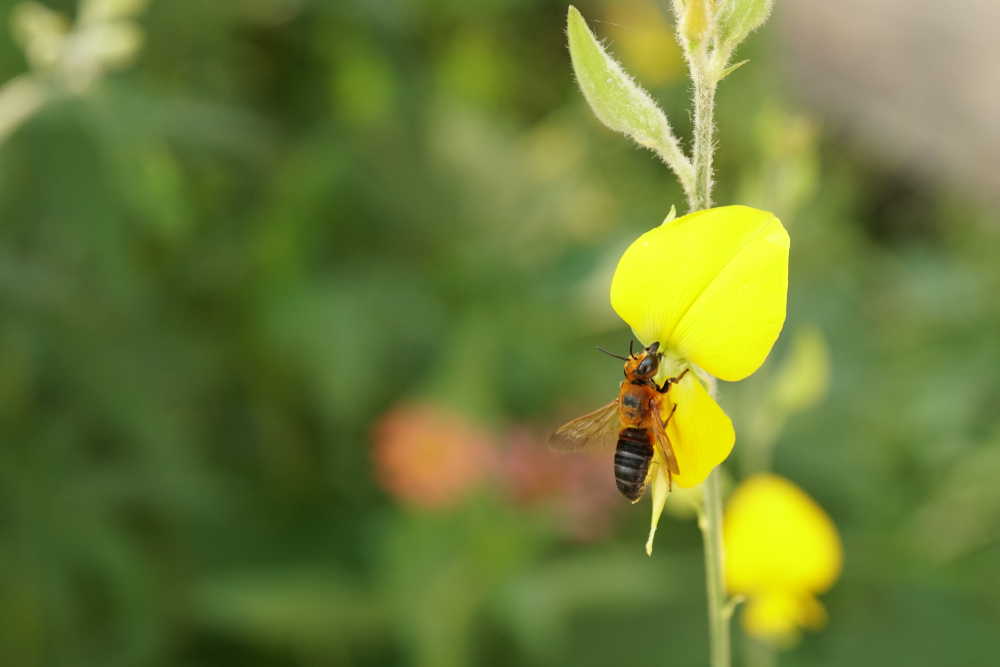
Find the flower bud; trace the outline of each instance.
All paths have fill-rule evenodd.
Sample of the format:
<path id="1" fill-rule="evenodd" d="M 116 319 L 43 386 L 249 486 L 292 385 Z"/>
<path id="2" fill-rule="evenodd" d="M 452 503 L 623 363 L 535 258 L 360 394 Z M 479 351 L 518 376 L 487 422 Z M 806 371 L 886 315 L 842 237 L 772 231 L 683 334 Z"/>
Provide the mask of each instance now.
<path id="1" fill-rule="evenodd" d="M 711 37 L 713 31 L 712 20 L 715 9 L 713 0 L 687 0 L 680 23 L 680 31 L 685 40 L 691 45 L 696 46 L 705 42 Z"/>
<path id="2" fill-rule="evenodd" d="M 581 14 L 575 7 L 570 6 L 568 16 L 568 33 L 570 53 L 575 74 L 584 95 L 598 119 L 611 129 L 626 134 L 642 146 L 657 149 L 666 145 L 670 136 L 669 124 L 664 114 L 648 94 L 633 81 L 604 49 L 587 26 Z"/>
<path id="3" fill-rule="evenodd" d="M 765 22 L 771 11 L 773 4 L 773 0 L 720 0 L 717 19 L 719 35 L 722 42 L 729 42 L 734 46 L 744 40 L 749 33 L 755 30 Z"/>

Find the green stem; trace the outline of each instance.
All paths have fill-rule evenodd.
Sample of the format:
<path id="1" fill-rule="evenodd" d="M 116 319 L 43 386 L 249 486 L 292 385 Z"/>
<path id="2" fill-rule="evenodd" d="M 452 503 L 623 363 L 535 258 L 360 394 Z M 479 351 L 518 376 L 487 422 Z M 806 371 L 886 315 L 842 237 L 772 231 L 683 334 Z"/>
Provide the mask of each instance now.
<path id="1" fill-rule="evenodd" d="M 729 667 L 731 662 L 729 616 L 724 581 L 724 549 L 722 539 L 722 500 L 720 472 L 717 466 L 710 474 L 704 483 L 704 504 L 702 517 L 699 523 L 703 533 L 708 603 L 711 667 Z"/>

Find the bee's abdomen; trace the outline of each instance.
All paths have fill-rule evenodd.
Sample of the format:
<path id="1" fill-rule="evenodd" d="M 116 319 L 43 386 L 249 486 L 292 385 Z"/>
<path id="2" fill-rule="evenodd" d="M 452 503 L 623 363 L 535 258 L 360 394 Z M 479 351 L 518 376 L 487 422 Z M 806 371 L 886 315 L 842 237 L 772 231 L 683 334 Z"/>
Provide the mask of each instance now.
<path id="1" fill-rule="evenodd" d="M 647 431 L 643 429 L 625 428 L 620 433 L 616 451 L 614 463 L 616 483 L 619 491 L 632 502 L 636 502 L 642 496 L 649 467 L 653 454 L 653 448 Z"/>

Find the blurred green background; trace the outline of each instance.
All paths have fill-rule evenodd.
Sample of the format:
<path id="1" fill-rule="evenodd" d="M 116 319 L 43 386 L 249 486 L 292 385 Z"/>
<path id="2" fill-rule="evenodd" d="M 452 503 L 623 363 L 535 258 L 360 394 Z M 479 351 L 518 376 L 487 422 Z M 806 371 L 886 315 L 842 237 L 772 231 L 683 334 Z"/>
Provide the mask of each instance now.
<path id="1" fill-rule="evenodd" d="M 134 67 L 45 106 L 0 146 L 0 665 L 231 665 L 236 666 L 705 665 L 707 636 L 700 534 L 680 513 L 661 522 L 652 559 L 644 554 L 650 501 L 632 507 L 614 493 L 609 459 L 553 458 L 543 447 L 550 429 L 613 398 L 622 368 L 593 347 L 624 351 L 631 336 L 607 303 L 610 277 L 622 249 L 684 200 L 669 171 L 652 156 L 598 125 L 574 85 L 564 40 L 565 3 L 537 0 L 155 0 L 140 20 L 147 38 Z M 781 656 L 781 665 L 993 665 L 1000 641 L 1000 214 L 967 192 L 910 176 L 841 134 L 800 101 L 784 72 L 771 25 L 740 49 L 750 61 L 720 87 L 716 201 L 765 207 L 783 218 L 792 239 L 788 321 L 769 361 L 756 376 L 721 391 L 739 438 L 727 466 L 733 479 L 769 464 L 813 495 L 833 517 L 845 541 L 845 573 L 824 600 L 830 625 Z M 582 2 L 598 33 L 658 98 L 680 135 L 689 137 L 688 92 L 677 48 L 654 4 Z M 796 331 L 830 352 L 830 388 L 792 378 Z M 0 81 L 28 69 L 12 37 L 0 34 Z M 453 442 L 443 454 L 413 455 L 412 442 Z M 75 1 L 52 0 L 48 6 L 73 15 Z"/>

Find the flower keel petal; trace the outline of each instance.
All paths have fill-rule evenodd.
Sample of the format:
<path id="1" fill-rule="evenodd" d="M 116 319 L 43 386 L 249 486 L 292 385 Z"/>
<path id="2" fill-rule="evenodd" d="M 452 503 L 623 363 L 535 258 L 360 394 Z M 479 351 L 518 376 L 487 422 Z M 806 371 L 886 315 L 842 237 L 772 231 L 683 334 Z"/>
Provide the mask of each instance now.
<path id="1" fill-rule="evenodd" d="M 647 555 L 652 555 L 653 542 L 656 530 L 665 502 L 670 491 L 670 480 L 666 469 L 666 465 L 659 453 L 654 454 L 653 468 L 651 473 L 652 489 L 652 515 L 650 531 L 646 546 Z"/>

